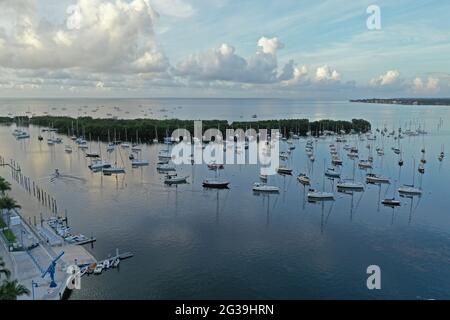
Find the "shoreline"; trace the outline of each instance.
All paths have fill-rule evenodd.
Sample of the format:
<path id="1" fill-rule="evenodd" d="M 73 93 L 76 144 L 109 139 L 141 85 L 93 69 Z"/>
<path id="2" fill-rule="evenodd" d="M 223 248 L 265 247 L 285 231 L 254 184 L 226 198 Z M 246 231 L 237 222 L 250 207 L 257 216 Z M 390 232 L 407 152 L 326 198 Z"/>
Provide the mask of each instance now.
<path id="1" fill-rule="evenodd" d="M 450 98 L 371 98 L 367 99 L 352 99 L 348 102 L 355 103 L 380 104 L 400 105 L 417 106 L 419 105 L 424 106 L 450 106 Z"/>
<path id="2" fill-rule="evenodd" d="M 34 125 L 39 127 L 56 129 L 58 133 L 87 138 L 98 139 L 105 142 L 122 141 L 134 141 L 138 139 L 143 143 L 148 143 L 156 139 L 161 142 L 175 130 L 180 128 L 187 129 L 193 136 L 194 130 L 194 120 L 167 119 L 163 120 L 138 118 L 133 120 L 104 118 L 81 117 L 77 118 L 61 116 L 39 116 L 35 117 L 18 117 L 12 118 L 0 117 L 0 124 L 10 125 L 15 123 L 23 126 Z M 371 130 L 371 123 L 365 119 L 337 120 L 328 119 L 313 121 L 306 119 L 255 120 L 253 121 L 236 121 L 230 122 L 226 120 L 202 120 L 202 126 L 204 130 L 213 129 L 218 129 L 224 134 L 227 129 L 247 129 L 252 128 L 258 131 L 262 129 L 278 129 L 285 136 L 291 133 L 301 136 L 313 135 L 317 136 L 324 131 L 330 131 L 335 133 L 346 132 L 365 133 Z"/>

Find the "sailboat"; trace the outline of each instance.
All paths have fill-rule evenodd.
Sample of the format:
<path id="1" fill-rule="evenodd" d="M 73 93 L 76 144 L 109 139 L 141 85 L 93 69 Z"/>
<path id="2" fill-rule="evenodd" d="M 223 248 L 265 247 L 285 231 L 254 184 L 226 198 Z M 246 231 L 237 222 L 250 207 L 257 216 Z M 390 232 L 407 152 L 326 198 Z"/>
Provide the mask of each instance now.
<path id="1" fill-rule="evenodd" d="M 180 176 L 167 174 L 164 180 L 164 183 L 167 184 L 171 185 L 172 184 L 178 184 L 187 183 L 187 178 L 190 176 Z"/>
<path id="2" fill-rule="evenodd" d="M 126 128 L 125 131 L 125 142 L 121 143 L 121 147 L 125 149 L 126 149 L 130 148 L 130 144 L 128 143 L 127 130 Z"/>
<path id="3" fill-rule="evenodd" d="M 263 192 L 278 193 L 279 191 L 279 187 L 274 186 L 270 186 L 264 183 L 261 183 L 258 182 L 254 183 L 252 190 L 256 192 Z"/>
<path id="4" fill-rule="evenodd" d="M 133 144 L 131 149 L 133 153 L 134 152 L 139 152 L 143 149 L 139 146 L 139 141 L 138 130 L 136 130 L 136 143 Z"/>
<path id="5" fill-rule="evenodd" d="M 364 184 L 359 182 L 355 182 L 355 163 L 354 161 L 353 170 L 353 176 L 352 180 L 340 180 L 337 184 L 337 188 L 343 190 L 349 190 L 360 191 L 364 191 Z"/>
<path id="6" fill-rule="evenodd" d="M 203 180 L 203 184 L 202 182 L 203 187 L 207 188 L 222 189 L 228 188 L 230 182 L 226 180 L 223 180 L 217 177 L 217 173 L 218 171 L 216 168 L 215 173 L 215 178 L 213 179 L 207 179 Z"/>
<path id="7" fill-rule="evenodd" d="M 301 184 L 306 186 L 307 184 L 309 187 L 310 183 L 310 179 L 306 174 L 302 173 L 300 173 L 297 177 L 297 179 Z"/>
<path id="8" fill-rule="evenodd" d="M 92 140 L 89 145 L 89 150 L 90 151 L 86 152 L 86 157 L 91 158 L 99 158 L 100 156 L 98 152 L 96 152 L 92 151 Z M 90 141 L 91 139 L 91 133 L 89 139 Z"/>
<path id="9" fill-rule="evenodd" d="M 157 128 L 155 125 L 155 138 L 153 139 L 153 143 L 158 143 L 159 142 L 158 137 Z"/>
<path id="10" fill-rule="evenodd" d="M 329 200 L 334 201 L 334 194 L 332 193 L 325 192 L 325 176 L 324 174 L 323 179 L 322 191 L 320 191 L 310 188 L 307 195 L 309 201 L 315 202 L 316 201 L 327 201 Z M 324 160 L 324 171 L 325 169 L 325 158 Z"/>
<path id="11" fill-rule="evenodd" d="M 422 190 L 414 186 L 415 178 L 415 160 L 414 158 L 413 173 L 413 181 L 412 185 L 408 185 L 406 184 L 399 188 L 398 191 L 400 195 L 420 195 L 422 194 Z"/>
<path id="12" fill-rule="evenodd" d="M 367 183 L 376 184 L 388 184 L 390 183 L 390 179 L 382 176 L 377 175 L 373 173 L 367 173 L 366 176 L 366 181 Z"/>
<path id="13" fill-rule="evenodd" d="M 118 167 L 117 164 L 117 150 L 115 147 L 115 162 L 114 166 L 112 165 L 105 168 L 103 168 L 103 174 L 106 175 L 119 174 L 123 174 L 126 172 L 124 167 Z M 114 137 L 114 140 L 116 140 L 116 137 Z"/>

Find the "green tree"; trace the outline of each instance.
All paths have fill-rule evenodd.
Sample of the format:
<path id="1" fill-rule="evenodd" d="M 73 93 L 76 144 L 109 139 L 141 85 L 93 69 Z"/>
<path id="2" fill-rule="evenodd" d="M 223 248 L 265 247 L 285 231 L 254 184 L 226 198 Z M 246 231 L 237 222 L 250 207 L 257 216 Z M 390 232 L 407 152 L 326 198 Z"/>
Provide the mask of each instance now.
<path id="1" fill-rule="evenodd" d="M 9 182 L 7 181 L 2 177 L 0 177 L 0 194 L 4 196 L 6 192 L 11 190 L 11 186 Z"/>
<path id="2" fill-rule="evenodd" d="M 10 277 L 11 273 L 7 268 L 6 270 L 5 263 L 6 262 L 4 262 L 2 257 L 0 257 L 0 278 L 1 278 L 3 274 L 7 279 Z"/>
<path id="3" fill-rule="evenodd" d="M 26 287 L 22 285 L 16 280 L 11 281 L 5 280 L 0 287 L 0 300 L 17 300 L 18 297 L 24 295 L 28 295 L 31 293 L 30 292 Z"/>
<path id="4" fill-rule="evenodd" d="M 10 214 L 11 210 L 21 208 L 21 206 L 12 198 L 8 196 L 3 196 L 5 197 L 0 198 L 0 209 L 4 209 L 7 211 L 8 221 L 8 228 L 10 224 Z"/>

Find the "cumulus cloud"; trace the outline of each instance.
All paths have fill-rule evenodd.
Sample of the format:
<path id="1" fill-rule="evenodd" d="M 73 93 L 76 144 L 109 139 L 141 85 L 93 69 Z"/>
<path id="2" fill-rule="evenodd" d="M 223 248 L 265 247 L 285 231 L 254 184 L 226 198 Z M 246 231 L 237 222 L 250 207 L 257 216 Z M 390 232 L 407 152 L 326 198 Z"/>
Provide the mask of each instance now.
<path id="1" fill-rule="evenodd" d="M 174 73 L 179 76 L 183 76 L 195 80 L 205 80 L 232 81 L 246 83 L 272 83 L 277 81 L 277 69 L 278 65 L 276 56 L 277 50 L 283 47 L 277 38 L 270 39 L 263 37 L 257 42 L 257 49 L 256 54 L 247 59 L 236 54 L 234 47 L 225 43 L 214 49 L 191 55 L 187 58 L 179 62 L 174 69 Z"/>
<path id="2" fill-rule="evenodd" d="M 306 76 L 308 75 L 308 70 L 306 66 L 296 66 L 294 60 L 290 60 L 284 67 L 281 73 L 278 78 L 282 85 L 286 86 L 290 86 L 295 85 L 302 82 L 302 81 L 306 80 Z"/>
<path id="3" fill-rule="evenodd" d="M 331 68 L 327 65 L 323 65 L 325 66 L 318 67 L 316 70 L 315 76 L 315 80 L 319 82 L 326 81 L 338 81 L 342 78 L 341 77 L 340 73 L 336 70 Z"/>
<path id="4" fill-rule="evenodd" d="M 422 80 L 419 76 L 413 80 L 413 88 L 414 92 L 419 93 L 431 93 L 429 94 L 437 93 L 440 89 L 439 83 L 440 83 L 439 79 L 431 77 L 429 77 L 426 81 Z"/>
<path id="5" fill-rule="evenodd" d="M 390 70 L 376 78 L 374 78 L 370 81 L 371 85 L 376 86 L 383 86 L 392 85 L 398 82 L 400 75 L 399 71 L 395 70 Z"/>
<path id="6" fill-rule="evenodd" d="M 258 41 L 257 45 L 260 49 L 262 53 L 273 55 L 277 55 L 276 54 L 278 50 L 283 48 L 284 44 L 280 42 L 278 38 L 276 37 L 273 38 L 261 37 Z"/>
<path id="7" fill-rule="evenodd" d="M 159 16 L 152 8 L 147 0 L 134 0 L 130 2 L 119 0 L 112 2 L 104 0 L 78 0 L 67 18 L 67 23 L 62 26 L 53 26 L 48 23 L 40 23 L 35 15 L 36 11 L 28 10 L 20 11 L 14 1 L 8 1 L 2 0 L 1 5 L 16 14 L 13 28 L 4 28 L 0 35 L 0 42 L 3 48 L 0 58 L 0 65 L 5 67 L 37 69 L 42 68 L 54 69 L 69 68 L 83 68 L 96 71 L 145 72 L 162 72 L 168 67 L 168 61 L 154 39 L 154 24 Z M 33 4 L 34 0 L 21 0 L 18 2 Z M 75 19 L 79 24 L 73 25 Z"/>

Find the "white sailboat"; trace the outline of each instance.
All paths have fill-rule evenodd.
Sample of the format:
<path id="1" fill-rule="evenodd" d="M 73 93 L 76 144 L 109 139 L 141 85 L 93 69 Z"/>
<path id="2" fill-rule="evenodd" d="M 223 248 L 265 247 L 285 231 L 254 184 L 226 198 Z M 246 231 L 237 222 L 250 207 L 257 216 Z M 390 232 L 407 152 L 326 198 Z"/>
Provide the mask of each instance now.
<path id="1" fill-rule="evenodd" d="M 279 191 L 279 187 L 267 185 L 268 184 L 262 183 L 257 182 L 255 183 L 254 184 L 252 190 L 256 192 L 263 192 L 278 193 Z"/>
<path id="2" fill-rule="evenodd" d="M 413 181 L 412 185 L 408 185 L 406 184 L 399 188 L 398 189 L 399 194 L 402 195 L 420 195 L 422 194 L 422 190 L 420 188 L 416 188 L 414 185 L 415 181 L 415 160 L 414 158 L 413 173 Z"/>
<path id="3" fill-rule="evenodd" d="M 323 179 L 322 191 L 319 191 L 315 189 L 310 188 L 307 195 L 309 201 L 313 202 L 318 201 L 334 201 L 334 195 L 333 193 L 325 192 L 325 176 L 324 174 Z M 325 158 L 324 160 L 324 171 L 325 169 Z"/>

